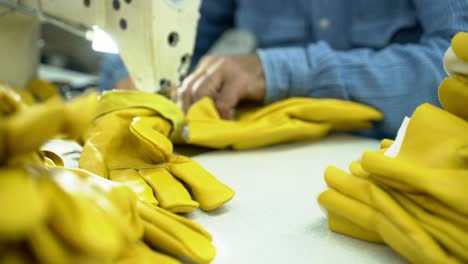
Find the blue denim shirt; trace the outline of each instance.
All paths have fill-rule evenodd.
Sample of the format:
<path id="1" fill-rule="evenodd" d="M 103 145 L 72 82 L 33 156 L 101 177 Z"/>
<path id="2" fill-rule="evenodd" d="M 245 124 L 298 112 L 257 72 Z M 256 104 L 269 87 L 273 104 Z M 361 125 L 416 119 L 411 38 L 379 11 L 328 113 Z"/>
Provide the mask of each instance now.
<path id="1" fill-rule="evenodd" d="M 410 116 L 415 108 L 426 101 L 439 106 L 437 95 L 438 84 L 445 76 L 442 64 L 443 53 L 449 47 L 450 39 L 458 31 L 468 31 L 468 0 L 462 0 L 249 0 L 203 0 L 194 57 L 194 64 L 205 53 L 213 43 L 225 30 L 234 27 L 250 30 L 257 36 L 259 45 L 258 54 L 263 65 L 267 86 L 265 103 L 268 103 L 293 96 L 301 96 L 321 98 L 335 98 L 360 102 L 373 106 L 383 112 L 384 120 L 363 134 L 376 137 L 393 137 L 405 115 Z"/>

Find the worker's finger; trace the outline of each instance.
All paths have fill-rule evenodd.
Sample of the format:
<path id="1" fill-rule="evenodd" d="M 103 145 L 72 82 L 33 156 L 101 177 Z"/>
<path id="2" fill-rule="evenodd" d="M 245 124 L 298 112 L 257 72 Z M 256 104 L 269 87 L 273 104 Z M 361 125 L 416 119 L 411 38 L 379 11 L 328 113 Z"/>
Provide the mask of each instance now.
<path id="1" fill-rule="evenodd" d="M 209 66 L 214 64 L 215 61 L 219 60 L 219 57 L 215 56 L 205 56 L 201 58 L 201 59 L 193 73 L 192 73 L 184 79 L 181 86 L 178 91 L 177 99 L 177 103 L 181 109 L 186 113 L 188 109 L 193 102 L 192 92 L 194 84 L 199 81 L 200 78 L 205 75 Z"/>
<path id="2" fill-rule="evenodd" d="M 191 96 L 192 103 L 194 103 L 201 99 L 205 97 L 215 98 L 217 95 L 221 83 L 218 81 L 220 78 L 213 79 L 212 76 L 208 75 L 203 75 L 193 86 Z"/>
<path id="3" fill-rule="evenodd" d="M 137 89 L 134 83 L 130 77 L 127 77 L 117 82 L 115 86 L 115 89 L 124 90 L 135 90 Z"/>
<path id="4" fill-rule="evenodd" d="M 223 119 L 234 119 L 234 111 L 235 107 L 241 99 L 241 92 L 244 87 L 247 83 L 241 77 L 236 79 L 231 79 L 223 83 L 223 85 L 215 101 L 215 104 L 218 111 Z"/>
<path id="5" fill-rule="evenodd" d="M 206 69 L 205 74 L 198 79 L 193 85 L 192 90 L 192 103 L 197 101 L 207 96 L 213 98 L 215 98 L 222 85 L 225 80 L 225 71 L 224 60 L 220 59 L 208 68 Z"/>

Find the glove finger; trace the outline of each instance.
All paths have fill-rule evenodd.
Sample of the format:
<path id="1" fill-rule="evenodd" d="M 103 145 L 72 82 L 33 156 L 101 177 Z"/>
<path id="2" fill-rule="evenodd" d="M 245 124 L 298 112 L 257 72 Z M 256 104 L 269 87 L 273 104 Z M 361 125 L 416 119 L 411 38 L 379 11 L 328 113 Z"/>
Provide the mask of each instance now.
<path id="1" fill-rule="evenodd" d="M 352 161 L 349 166 L 349 171 L 350 171 L 352 175 L 379 183 L 386 186 L 392 186 L 392 187 L 402 191 L 405 190 L 410 191 L 414 191 L 414 189 L 405 184 L 389 178 L 381 177 L 375 178 L 377 177 L 370 177 L 370 173 L 363 169 L 361 163 L 357 161 Z M 377 151 L 377 152 L 381 153 L 381 150 Z"/>
<path id="2" fill-rule="evenodd" d="M 453 114 L 467 121 L 468 121 L 468 110 L 466 106 L 468 102 L 468 78 L 457 76 L 453 77 L 449 77 L 445 79 L 441 82 L 439 87 L 438 94 L 439 100 L 444 109 Z"/>
<path id="3" fill-rule="evenodd" d="M 329 229 L 335 232 L 343 234 L 348 236 L 367 241 L 377 243 L 382 243 L 384 242 L 378 233 L 365 229 L 344 217 L 341 216 L 330 211 L 328 211 L 327 214 L 328 221 L 328 225 Z"/>
<path id="4" fill-rule="evenodd" d="M 451 45 L 455 54 L 461 59 L 468 62 L 468 48 L 466 43 L 468 43 L 468 33 L 464 32 L 458 32 L 453 38 L 451 42 Z"/>
<path id="5" fill-rule="evenodd" d="M 88 92 L 66 103 L 64 109 L 65 118 L 66 122 L 64 126 L 64 132 L 66 136 L 74 139 L 81 140 L 86 131 L 90 125 L 95 115 L 97 109 L 98 103 L 98 97 L 96 92 Z"/>
<path id="6" fill-rule="evenodd" d="M 8 116 L 14 113 L 18 112 L 23 109 L 30 105 L 28 101 L 23 99 L 21 92 L 22 90 L 24 93 L 24 90 L 17 88 L 13 88 L 0 82 L 0 113 L 4 116 Z"/>
<path id="7" fill-rule="evenodd" d="M 370 120 L 378 120 L 382 115 L 377 111 L 369 107 L 350 102 L 342 102 L 338 100 L 331 100 L 307 98 L 292 98 L 257 109 L 239 112 L 236 122 L 221 120 L 211 99 L 205 99 L 193 107 L 187 116 L 188 124 L 188 130 L 187 143 L 215 148 L 224 148 L 231 147 L 235 149 L 245 149 L 256 148 L 278 143 L 320 138 L 324 136 L 333 128 L 338 130 L 347 131 L 372 127 Z M 356 112 L 350 115 L 348 111 Z"/>
<path id="8" fill-rule="evenodd" d="M 221 120 L 197 120 L 193 119 L 188 121 L 188 125 L 184 133 L 184 138 L 187 143 L 211 148 L 220 149 L 226 148 L 232 145 L 235 141 L 238 136 L 240 127 L 236 122 Z"/>
<path id="9" fill-rule="evenodd" d="M 144 243 L 139 241 L 134 245 L 124 251 L 122 255 L 114 262 L 117 264 L 136 264 L 134 263 L 143 264 L 180 264 L 181 262 L 173 258 L 155 251 L 150 248 Z"/>
<path id="10" fill-rule="evenodd" d="M 167 137 L 169 133 L 170 129 L 170 123 L 160 117 L 135 117 L 132 121 L 129 127 L 131 133 L 137 138 L 144 148 L 147 154 L 153 162 L 160 163 L 167 162 L 172 154 L 173 150 L 172 142 Z"/>
<path id="11" fill-rule="evenodd" d="M 215 104 L 212 98 L 208 97 L 206 97 L 194 103 L 189 109 L 186 116 L 186 120 L 189 124 L 192 121 L 207 121 L 222 120 L 220 115 L 216 108 Z"/>
<path id="12" fill-rule="evenodd" d="M 429 213 L 398 192 L 392 191 L 388 192 L 401 204 L 403 208 L 417 220 L 429 234 L 435 238 L 438 242 L 452 254 L 465 261 L 468 261 L 468 247 L 465 245 L 468 240 L 468 233 L 458 226 L 451 222 L 439 216 Z"/>
<path id="13" fill-rule="evenodd" d="M 394 140 L 388 139 L 383 139 L 380 143 L 380 149 L 386 149 L 390 147 L 394 142 Z"/>
<path id="14" fill-rule="evenodd" d="M 245 121 L 253 121 L 262 119 L 274 115 L 286 115 L 300 119 L 305 121 L 316 122 L 349 121 L 364 121 L 379 120 L 382 118 L 382 114 L 373 108 L 365 105 L 349 101 L 333 99 L 299 98 L 290 98 L 269 105 L 258 110 L 255 110 L 250 113 L 245 113 L 240 120 Z"/>
<path id="15" fill-rule="evenodd" d="M 326 209 L 328 220 L 328 226 L 332 231 L 347 235 L 356 238 L 371 242 L 383 242 L 381 237 L 377 228 L 377 222 L 378 212 L 374 209 L 333 189 L 328 189 L 320 194 L 318 198 L 318 202 L 322 208 Z"/>
<path id="16" fill-rule="evenodd" d="M 49 209 L 49 205 L 46 194 L 39 188 L 33 177 L 26 174 L 24 170 L 20 169 L 12 169 L 2 168 L 0 171 L 0 203 L 2 206 L 2 214 L 0 214 L 0 237 L 10 240 L 19 240 L 25 237 L 32 228 L 45 220 Z"/>
<path id="17" fill-rule="evenodd" d="M 337 131 L 344 132 L 350 132 L 360 130 L 368 129 L 372 127 L 373 125 L 374 124 L 370 121 L 358 120 L 348 120 L 342 121 L 344 120 L 340 120 L 334 121 L 336 120 L 331 120 L 327 122 L 331 125 L 332 129 Z"/>
<path id="18" fill-rule="evenodd" d="M 104 209 L 99 206 L 113 206 L 107 200 L 95 195 L 89 187 L 74 174 L 66 172 L 52 174 L 53 183 L 45 179 L 44 184 L 48 191 L 49 197 L 51 204 L 51 214 L 49 220 L 49 225 L 52 231 L 63 240 L 67 242 L 72 249 L 85 255 L 101 255 L 115 257 L 123 246 L 122 235 L 115 225 L 112 224 L 112 219 Z"/>
<path id="19" fill-rule="evenodd" d="M 31 106 L 5 120 L 5 133 L 4 131 L 5 143 L 9 144 L 6 149 L 8 153 L 7 157 L 12 156 L 29 153 L 38 149 L 49 139 L 53 138 L 57 134 L 62 131 L 63 126 L 65 122 L 65 116 L 63 110 L 63 105 L 59 100 L 54 100 L 43 104 Z M 43 121 L 47 119 L 47 123 Z"/>
<path id="20" fill-rule="evenodd" d="M 301 108 L 295 106 L 295 110 L 291 113 L 293 117 L 308 121 L 337 123 L 335 124 L 344 123 L 349 123 L 361 121 L 377 121 L 382 119 L 383 115 L 375 109 L 366 105 L 354 102 L 334 99 L 317 99 L 317 101 L 312 104 L 303 105 Z"/>
<path id="21" fill-rule="evenodd" d="M 395 250 L 413 263 L 459 263 L 456 259 L 446 254 L 442 248 L 417 225 L 410 227 L 407 222 L 395 222 L 388 218 L 377 209 L 330 188 L 319 196 L 319 202 L 325 209 L 341 216 L 347 219 L 353 223 L 366 229 L 370 229 L 381 236 L 382 240 Z"/>
<path id="22" fill-rule="evenodd" d="M 184 156 L 175 156 L 167 165 L 174 176 L 181 180 L 189 186 L 196 200 L 200 204 L 200 208 L 204 210 L 213 210 L 232 199 L 235 193 L 233 190 L 221 182 L 210 173 L 207 171 L 196 162 Z"/>
<path id="23" fill-rule="evenodd" d="M 388 193 L 368 180 L 352 176 L 337 168 L 329 166 L 325 172 L 325 180 L 329 186 L 333 188 L 337 191 L 364 204 L 373 208 L 394 225 L 397 227 L 402 234 L 412 234 L 407 239 L 413 240 L 418 246 L 424 248 L 426 256 L 432 255 L 429 251 L 436 250 L 439 252 L 433 257 L 440 257 L 443 253 L 439 247 L 435 242 L 418 224 Z M 380 228 L 377 232 L 382 235 L 382 238 L 388 243 L 384 233 L 386 230 Z M 369 221 L 365 223 L 372 226 L 377 224 Z M 347 205 L 345 202 L 343 205 Z"/>
<path id="24" fill-rule="evenodd" d="M 331 126 L 326 123 L 318 123 L 306 122 L 298 119 L 285 117 L 282 122 L 280 118 L 272 119 L 265 119 L 257 121 L 254 123 L 245 125 L 236 137 L 232 146 L 235 149 L 248 149 L 261 147 L 274 144 L 297 141 L 304 140 L 315 140 L 323 137 L 329 133 Z"/>
<path id="25" fill-rule="evenodd" d="M 50 98 L 55 97 L 60 97 L 60 93 L 58 87 L 55 85 L 46 81 L 38 79 L 33 79 L 26 85 L 26 89 L 34 95 L 34 97 L 40 101 L 44 101 Z"/>
<path id="26" fill-rule="evenodd" d="M 364 178 L 356 177 L 345 172 L 333 166 L 329 166 L 325 171 L 325 180 L 327 185 L 346 195 L 364 203 L 372 207 L 391 213 L 388 217 L 397 221 L 397 219 L 403 219 L 412 223 L 411 219 L 405 218 L 405 213 L 385 191 L 375 184 Z"/>
<path id="27" fill-rule="evenodd" d="M 155 168 L 139 170 L 139 174 L 154 191 L 154 195 L 159 202 L 159 205 L 163 208 L 175 213 L 187 213 L 196 210 L 199 206 L 198 202 L 193 201 L 187 189 L 175 178 L 171 175 L 166 167 L 163 166 Z"/>
<path id="28" fill-rule="evenodd" d="M 39 263 L 73 263 L 79 256 L 69 248 L 66 245 L 66 244 L 45 226 L 39 225 L 31 230 L 28 241 L 34 255 L 37 259 Z M 100 260 L 105 260 L 105 256 L 99 256 L 104 258 Z"/>
<path id="29" fill-rule="evenodd" d="M 208 263 L 215 257 L 216 253 L 211 241 L 195 230 L 181 222 L 175 221 L 173 217 L 168 217 L 167 214 L 162 214 L 160 209 L 142 203 L 138 203 L 138 207 L 140 215 L 145 222 L 145 231 L 144 238 L 147 243 L 154 247 L 177 256 L 183 256 L 200 263 Z"/>
<path id="30" fill-rule="evenodd" d="M 95 202 L 99 203 L 106 212 L 112 222 L 110 224 L 115 225 L 120 232 L 125 241 L 132 242 L 136 241 L 142 237 L 143 233 L 143 224 L 139 216 L 136 208 L 137 196 L 127 185 L 112 181 L 93 174 L 85 170 L 79 169 L 71 169 L 67 168 L 66 170 L 72 172 L 80 178 L 89 187 L 95 192 L 94 198 Z M 57 173 L 61 173 L 62 169 L 56 169 Z"/>
<path id="31" fill-rule="evenodd" d="M 203 236 L 210 241 L 212 241 L 212 237 L 210 233 L 205 230 L 205 229 L 195 222 L 191 220 L 169 211 L 158 207 L 150 206 L 153 210 L 157 211 L 158 213 L 170 218 L 174 221 L 176 221 L 191 229 L 195 232 L 198 233 Z M 150 204 L 145 204 L 148 205 Z"/>
<path id="32" fill-rule="evenodd" d="M 468 198 L 465 194 L 466 190 L 465 186 L 468 186 L 468 170 L 452 170 L 430 169 L 414 166 L 402 160 L 393 159 L 377 153 L 366 151 L 362 157 L 362 165 L 365 170 L 371 173 L 371 177 L 379 180 L 387 178 L 400 183 L 399 185 L 391 185 L 390 187 L 396 188 L 407 185 L 413 190 L 407 189 L 404 191 L 419 193 L 423 192 L 438 199 L 454 209 L 465 215 L 468 215 L 468 209 L 465 204 L 468 204 Z"/>
<path id="33" fill-rule="evenodd" d="M 365 171 L 362 167 L 360 163 L 356 161 L 352 161 L 349 166 L 349 171 L 350 171 L 352 175 L 362 178 L 368 178 L 368 172 Z"/>
<path id="34" fill-rule="evenodd" d="M 123 183 L 135 192 L 140 200 L 153 204 L 158 205 L 159 203 L 157 199 L 155 198 L 152 187 L 144 180 L 138 172 L 133 169 L 123 169 L 121 170 L 112 170 L 109 175 L 109 179 L 113 181 Z"/>
<path id="35" fill-rule="evenodd" d="M 455 211 L 448 207 L 440 201 L 430 196 L 405 193 L 405 196 L 419 206 L 430 212 L 435 215 L 439 215 L 444 218 L 449 220 L 454 223 L 460 226 L 465 230 L 468 230 L 468 217 L 465 216 L 456 211 Z"/>

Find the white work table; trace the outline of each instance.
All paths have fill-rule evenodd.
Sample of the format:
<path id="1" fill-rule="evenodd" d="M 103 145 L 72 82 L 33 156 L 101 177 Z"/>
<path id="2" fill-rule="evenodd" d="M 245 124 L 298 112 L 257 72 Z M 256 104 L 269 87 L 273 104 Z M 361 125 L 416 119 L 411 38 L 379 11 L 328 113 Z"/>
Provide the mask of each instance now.
<path id="1" fill-rule="evenodd" d="M 326 217 L 316 201 L 317 197 L 326 187 L 323 178 L 323 172 L 329 164 L 347 170 L 348 164 L 360 156 L 365 149 L 376 149 L 380 145 L 377 140 L 363 138 L 346 135 L 334 135 L 316 142 L 302 142 L 273 146 L 254 150 L 240 151 L 223 150 L 204 153 L 192 157 L 218 178 L 236 191 L 236 195 L 230 202 L 214 211 L 210 212 L 199 211 L 186 215 L 207 229 L 214 236 L 214 244 L 217 249 L 217 256 L 212 264 L 267 263 L 272 264 L 301 263 L 407 263 L 401 257 L 386 246 L 361 241 L 332 232 L 328 229 Z"/>
<path id="2" fill-rule="evenodd" d="M 225 205 L 211 212 L 196 211 L 185 216 L 197 222 L 210 232 L 213 236 L 217 254 L 213 264 L 223 264 L 266 263 L 270 264 L 299 263 L 407 263 L 387 246 L 365 242 L 332 232 L 328 229 L 326 217 L 316 201 L 317 197 L 326 187 L 323 177 L 323 172 L 328 165 L 333 165 L 346 170 L 350 161 L 358 159 L 365 149 L 377 149 L 380 142 L 376 140 L 348 135 L 333 135 L 317 141 L 289 143 L 252 150 L 236 151 L 230 150 L 212 151 L 190 156 L 219 179 L 236 191 L 235 197 Z M 55 140 L 48 144 L 50 150 L 54 150 L 64 158 L 66 166 L 76 167 L 81 147 L 68 141 Z M 200 152 L 200 148 L 177 149 L 184 154 Z"/>

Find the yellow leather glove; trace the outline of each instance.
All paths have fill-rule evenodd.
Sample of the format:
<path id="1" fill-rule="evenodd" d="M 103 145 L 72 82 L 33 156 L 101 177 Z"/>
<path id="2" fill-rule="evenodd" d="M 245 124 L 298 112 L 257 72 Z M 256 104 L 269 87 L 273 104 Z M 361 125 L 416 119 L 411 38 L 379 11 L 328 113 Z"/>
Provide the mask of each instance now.
<path id="1" fill-rule="evenodd" d="M 42 190 L 36 188 L 36 183 L 23 169 L 15 168 L 0 168 L 0 203 L 2 206 L 2 214 L 0 214 L 0 236 L 3 240 L 16 241 L 23 239 L 34 227 L 45 220 L 49 207 L 48 202 Z"/>
<path id="2" fill-rule="evenodd" d="M 143 264 L 152 264 L 156 263 L 161 264 L 180 264 L 181 262 L 173 258 L 163 254 L 157 252 L 148 247 L 145 243 L 139 241 L 135 244 L 124 250 L 122 255 L 114 262 L 117 264 L 136 264 L 134 263 Z"/>
<path id="3" fill-rule="evenodd" d="M 118 226 L 125 231 L 125 241 L 135 241 L 142 235 L 145 242 L 153 247 L 157 249 L 175 256 L 182 256 L 198 263 L 208 263 L 215 257 L 216 252 L 211 242 L 211 235 L 196 223 L 192 221 L 167 211 L 163 209 L 136 199 L 133 192 L 127 193 L 130 189 L 122 184 L 107 180 L 92 174 L 84 170 L 74 169 L 68 169 L 82 178 L 86 182 L 88 186 L 98 190 L 103 189 L 107 190 L 106 197 L 112 198 L 114 204 L 119 206 L 120 217 L 123 222 L 119 222 L 119 219 L 113 219 L 113 226 Z M 130 254 L 124 254 L 125 258 L 134 257 L 152 260 L 157 253 L 133 256 Z M 147 251 L 140 248 L 134 250 L 144 253 Z"/>
<path id="4" fill-rule="evenodd" d="M 439 101 L 446 110 L 468 121 L 468 109 L 466 106 L 468 103 L 468 33 L 463 32 L 456 34 L 452 41 L 451 49 L 446 52 L 444 59 L 444 66 L 450 77 L 446 78 L 439 86 Z"/>
<path id="5" fill-rule="evenodd" d="M 452 254 L 458 258 L 466 262 L 468 261 L 468 246 L 466 242 L 468 239 L 468 233 L 467 228 L 457 225 L 457 223 L 438 215 L 428 212 L 403 194 L 396 191 L 389 191 L 389 192 L 394 198 L 410 215 L 414 217 L 417 222 L 446 249 Z"/>
<path id="6" fill-rule="evenodd" d="M 468 248 L 465 243 L 468 239 L 468 233 L 464 230 L 468 230 L 468 217 L 452 210 L 435 198 L 423 194 L 401 193 L 388 188 L 386 189 L 397 202 L 432 236 L 441 244 L 452 253 L 464 261 L 468 261 Z M 350 170 L 353 175 L 364 178 L 372 177 L 373 176 L 363 169 L 359 163 L 355 162 L 350 164 Z"/>
<path id="7" fill-rule="evenodd" d="M 468 248 L 464 242 L 468 240 L 468 233 L 464 230 L 468 230 L 468 218 L 457 212 L 452 210 L 433 197 L 422 194 L 401 193 L 387 188 L 385 189 L 422 227 L 442 245 L 459 258 L 468 261 Z M 350 170 L 353 175 L 367 179 L 373 176 L 363 169 L 360 163 L 353 161 L 350 165 Z"/>
<path id="8" fill-rule="evenodd" d="M 439 100 L 444 109 L 453 114 L 458 116 L 462 118 L 466 121 L 468 121 L 468 107 L 465 106 L 468 104 L 468 77 L 458 76 L 453 76 L 447 78 L 441 82 L 438 93 L 439 95 Z M 468 68 L 468 62 L 467 65 Z"/>
<path id="9" fill-rule="evenodd" d="M 192 106 L 189 110 L 186 117 L 188 128 L 188 133 L 185 137 L 187 143 L 212 148 L 225 148 L 242 149 L 255 148 L 285 142 L 320 138 L 332 131 L 353 131 L 372 127 L 372 121 L 377 121 L 382 118 L 382 114 L 371 107 L 352 102 L 332 99 L 291 98 L 257 109 L 240 112 L 237 116 L 235 122 L 221 119 L 212 100 L 208 98 L 204 98 Z"/>
<path id="10" fill-rule="evenodd" d="M 5 84 L 1 84 L 0 82 L 0 86 L 6 86 L 10 89 L 14 91 L 19 97 L 20 101 L 26 105 L 32 105 L 36 102 L 32 94 L 28 91 L 27 90 L 15 87 L 12 87 Z"/>
<path id="11" fill-rule="evenodd" d="M 453 115 L 428 104 L 425 104 L 417 108 L 407 128 L 404 140 L 397 156 L 393 159 L 377 153 L 365 152 L 362 158 L 362 166 L 364 170 L 370 173 L 370 177 L 388 186 L 406 193 L 423 194 L 435 198 L 453 210 L 468 217 L 468 207 L 464 206 L 468 203 L 463 186 L 468 185 L 468 158 L 467 154 L 468 142 L 468 122 Z"/>
<path id="12" fill-rule="evenodd" d="M 152 247 L 157 247 L 175 256 L 182 256 L 201 263 L 211 262 L 215 255 L 215 250 L 211 242 L 211 236 L 199 226 L 191 221 L 172 214 L 159 208 L 141 204 L 134 192 L 126 186 L 92 174 L 84 170 L 53 167 L 60 159 L 35 149 L 58 132 L 80 134 L 84 128 L 87 114 L 77 117 L 75 111 L 83 107 L 91 107 L 88 96 L 63 105 L 58 101 L 51 101 L 44 105 L 24 107 L 14 94 L 1 89 L 2 108 L 0 125 L 1 139 L 8 139 L 1 153 L 5 153 L 0 169 L 0 200 L 3 212 L 0 216 L 0 261 L 24 261 L 44 263 L 110 263 L 120 259 L 129 261 L 136 260 L 140 262 L 175 263 L 178 262 L 155 252 L 149 252 L 150 249 L 142 244 L 141 240 L 145 238 Z M 44 131 L 40 121 L 47 120 L 52 125 L 50 130 Z M 23 135 L 26 142 L 16 141 L 16 133 Z"/>
<path id="13" fill-rule="evenodd" d="M 59 97 L 61 96 L 59 90 L 56 85 L 53 84 L 44 80 L 36 79 L 34 79 L 27 83 L 26 90 L 27 90 L 32 93 L 35 98 L 40 101 L 45 101 L 53 97 Z"/>
<path id="14" fill-rule="evenodd" d="M 321 206 L 326 209 L 328 213 L 330 229 L 348 235 L 373 242 L 383 241 L 410 261 L 416 263 L 461 263 L 458 259 L 447 254 L 439 245 L 400 205 L 389 193 L 367 179 L 356 177 L 334 167 L 328 167 L 325 173 L 325 180 L 328 186 L 332 188 L 320 194 L 318 201 Z"/>
<path id="15" fill-rule="evenodd" d="M 384 152 L 393 142 L 386 140 L 381 142 L 381 150 L 373 152 L 366 152 L 362 158 L 363 165 L 356 161 L 351 163 L 349 168 L 352 174 L 365 180 L 379 182 L 390 196 L 432 237 L 452 255 L 461 260 L 467 261 L 467 247 L 465 242 L 468 238 L 468 216 L 463 213 L 443 203 L 449 199 L 456 200 L 463 195 L 451 194 L 455 197 L 447 197 L 447 193 L 451 192 L 460 193 L 462 188 L 454 188 L 455 182 L 462 186 L 466 184 L 463 179 L 467 178 L 467 165 L 464 155 L 460 155 L 460 149 L 464 149 L 468 139 L 465 134 L 468 123 L 451 114 L 427 104 L 419 107 L 415 112 L 406 130 L 405 138 L 395 159 L 385 156 Z M 331 230 L 369 241 L 379 241 L 372 237 L 372 233 L 356 232 L 360 227 L 349 221 L 345 217 L 353 217 L 354 208 L 343 212 L 345 216 L 337 215 L 333 212 L 328 215 L 329 226 Z M 421 184 L 436 189 L 428 192 L 421 189 Z M 334 199 L 338 195 L 327 194 L 330 199 Z M 459 200 L 458 207 L 467 202 Z M 433 177 L 434 172 L 438 173 L 439 177 Z M 466 176 L 454 177 L 460 173 Z M 434 191 L 442 195 L 434 196 Z M 402 192 L 396 191 L 387 187 L 391 187 Z M 366 169 L 372 166 L 372 170 Z M 375 193 L 369 189 L 368 192 Z M 430 140 L 431 144 L 427 144 Z"/>
<path id="16" fill-rule="evenodd" d="M 465 243 L 468 239 L 468 200 L 464 194 L 464 186 L 468 186 L 468 118 L 467 105 L 468 99 L 467 87 L 468 65 L 468 33 L 459 33 L 452 41 L 452 48 L 447 51 L 444 61 L 447 72 L 452 76 L 440 83 L 439 98 L 447 112 L 425 103 L 417 108 L 408 124 L 403 140 L 395 158 L 386 156 L 385 151 L 394 143 L 388 140 L 381 142 L 381 149 L 377 151 L 366 151 L 360 161 L 355 161 L 350 164 L 351 175 L 332 167 L 327 169 L 325 176 L 327 183 L 332 189 L 320 194 L 319 203 L 327 210 L 329 226 L 331 230 L 362 239 L 375 242 L 384 241 L 412 262 L 423 263 L 463 263 L 468 261 L 468 247 Z M 417 252 L 411 243 L 419 247 Z M 365 207 L 362 203 L 373 208 Z M 383 220 L 382 215 L 388 219 Z"/>
<path id="17" fill-rule="evenodd" d="M 392 159 L 380 154 L 369 152 L 363 154 L 362 167 L 369 172 L 371 178 L 387 186 L 405 193 L 421 194 L 422 193 L 429 196 L 434 197 L 453 210 L 467 217 L 468 215 L 468 210 L 466 206 L 467 199 L 464 187 L 468 180 L 468 170 L 458 169 L 434 169 L 415 165 L 402 160 Z"/>
<path id="18" fill-rule="evenodd" d="M 26 240 L 31 246 L 34 255 L 40 263 L 70 263 L 78 261 L 102 263 L 122 259 L 136 259 L 147 262 L 159 260 L 167 261 L 157 263 L 173 263 L 174 261 L 155 252 L 151 253 L 146 249 L 139 248 L 127 253 L 122 253 L 142 238 L 152 247 L 175 256 L 181 256 L 199 263 L 208 263 L 214 258 L 216 253 L 211 241 L 211 236 L 202 228 L 193 222 L 154 206 L 145 204 L 137 199 L 136 195 L 127 187 L 78 169 L 53 168 L 48 170 L 36 166 L 29 174 L 22 169 L 0 169 L 1 191 L 0 200 L 6 205 L 11 205 L 4 208 L 4 212 L 0 217 L 0 241 L 19 241 Z"/>
<path id="19" fill-rule="evenodd" d="M 76 138 L 83 134 L 93 115 L 96 108 L 97 101 L 97 97 L 96 93 L 89 93 L 80 97 L 65 103 L 58 99 L 50 100 L 44 103 L 30 106 L 26 105 L 15 91 L 5 86 L 0 86 L 0 144 L 0 164 L 10 158 L 19 158 L 32 152 L 36 152 L 46 141 L 61 133 Z"/>
<path id="20" fill-rule="evenodd" d="M 468 230 L 468 217 L 448 207 L 440 201 L 433 197 L 425 194 L 415 193 L 404 193 L 404 196 L 409 199 L 416 204 L 427 211 L 432 213 L 432 214 L 440 216 L 459 226 L 465 230 Z M 352 175 L 363 178 L 368 179 L 370 175 L 369 172 L 365 171 L 362 166 L 359 162 L 354 161 L 350 164 L 349 169 Z"/>
<path id="21" fill-rule="evenodd" d="M 230 188 L 219 181 L 196 162 L 186 157 L 174 155 L 170 138 L 177 140 L 182 126 L 183 116 L 181 111 L 174 103 L 159 95 L 142 92 L 117 92 L 113 91 L 103 95 L 100 101 L 98 113 L 93 126 L 88 132 L 79 164 L 80 167 L 114 181 L 123 182 L 133 189 L 142 200 L 160 206 L 173 212 L 190 212 L 200 207 L 204 210 L 212 210 L 228 201 L 233 197 L 234 193 Z M 194 197 L 194 201 L 184 185 L 188 185 Z"/>
<path id="22" fill-rule="evenodd" d="M 213 260 L 216 254 L 215 248 L 211 243 L 212 238 L 210 234 L 197 224 L 192 221 L 153 205 L 141 201 L 137 204 L 139 214 L 144 223 L 144 241 L 152 247 L 176 256 L 182 256 L 198 263 L 208 263 Z"/>
<path id="23" fill-rule="evenodd" d="M 34 257 L 38 263 L 74 263 L 80 260 L 88 262 L 104 263 L 112 260 L 124 249 L 128 243 L 137 241 L 143 234 L 143 225 L 136 211 L 136 195 L 128 188 L 109 181 L 105 185 L 94 183 L 89 179 L 83 179 L 72 173 L 62 170 L 46 170 L 45 167 L 24 165 L 25 167 L 0 168 L 1 180 L 3 212 L 0 218 L 0 245 L 7 247 L 15 243 L 22 243 L 30 246 L 22 248 L 23 253 Z M 101 177 L 94 176 L 95 181 L 105 181 Z"/>

